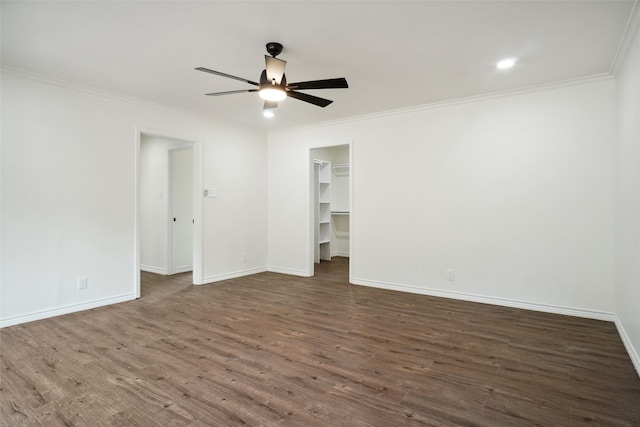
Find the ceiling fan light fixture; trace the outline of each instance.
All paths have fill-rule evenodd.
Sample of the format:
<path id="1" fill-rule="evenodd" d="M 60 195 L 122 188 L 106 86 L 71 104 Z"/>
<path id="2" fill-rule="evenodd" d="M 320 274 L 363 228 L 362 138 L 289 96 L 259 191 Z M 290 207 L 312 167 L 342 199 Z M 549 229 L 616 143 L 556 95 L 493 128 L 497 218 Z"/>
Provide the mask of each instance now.
<path id="1" fill-rule="evenodd" d="M 266 87 L 259 90 L 259 96 L 264 100 L 269 101 L 273 101 L 277 102 L 285 99 L 287 95 L 285 90 L 275 87 Z"/>
<path id="2" fill-rule="evenodd" d="M 263 116 L 266 118 L 273 118 L 275 115 L 273 111 L 271 110 L 264 110 L 263 112 Z"/>

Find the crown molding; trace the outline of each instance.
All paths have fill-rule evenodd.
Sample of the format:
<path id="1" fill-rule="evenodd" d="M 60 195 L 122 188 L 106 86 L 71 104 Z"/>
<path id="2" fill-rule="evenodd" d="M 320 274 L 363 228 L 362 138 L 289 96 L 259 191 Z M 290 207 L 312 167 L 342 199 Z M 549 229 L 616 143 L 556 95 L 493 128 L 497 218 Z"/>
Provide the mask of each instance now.
<path id="1" fill-rule="evenodd" d="M 574 86 L 612 80 L 615 78 L 612 74 L 606 73 L 600 74 L 556 82 L 502 91 L 495 92 L 420 105 L 355 116 L 343 119 L 316 123 L 307 125 L 269 131 L 267 135 L 275 135 L 314 129 L 382 118 L 450 107 L 521 95 L 531 93 L 540 92 Z"/>
<path id="2" fill-rule="evenodd" d="M 72 82 L 40 74 L 9 66 L 1 65 L 0 71 L 5 74 L 29 80 L 60 87 L 85 93 L 96 96 L 140 106 L 195 119 L 204 121 L 215 124 L 222 127 L 231 128 L 247 132 L 266 134 L 263 130 L 254 128 L 237 126 L 205 115 L 195 113 L 185 110 L 151 102 L 100 89 L 95 88 Z"/>
<path id="3" fill-rule="evenodd" d="M 420 105 L 355 116 L 347 118 L 304 125 L 270 131 L 248 127 L 243 127 L 223 122 L 214 118 L 180 109 L 166 106 L 111 92 L 51 77 L 4 65 L 0 69 L 2 73 L 39 82 L 82 92 L 110 99 L 137 105 L 212 123 L 224 127 L 266 135 L 274 135 L 313 129 L 389 117 L 411 113 L 467 104 L 549 90 L 615 79 L 613 74 L 606 73 L 579 78 L 509 90 L 495 92 Z"/>
<path id="4" fill-rule="evenodd" d="M 627 56 L 636 34 L 640 28 L 640 0 L 635 0 L 634 4 L 618 47 L 610 68 L 610 74 L 617 75 Z"/>

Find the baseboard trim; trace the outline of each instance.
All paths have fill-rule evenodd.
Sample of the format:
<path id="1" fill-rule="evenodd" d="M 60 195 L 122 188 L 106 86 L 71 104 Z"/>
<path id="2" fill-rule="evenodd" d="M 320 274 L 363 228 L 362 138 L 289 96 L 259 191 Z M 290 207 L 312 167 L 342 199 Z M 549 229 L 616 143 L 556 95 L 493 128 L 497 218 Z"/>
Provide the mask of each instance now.
<path id="1" fill-rule="evenodd" d="M 182 267 L 176 267 L 176 274 L 181 273 L 190 272 L 194 269 L 193 268 L 192 266 L 186 266 Z"/>
<path id="2" fill-rule="evenodd" d="M 620 320 L 616 314 L 614 317 L 614 323 L 616 327 L 627 352 L 639 377 L 640 377 L 640 358 L 633 345 Z"/>
<path id="3" fill-rule="evenodd" d="M 613 322 L 615 317 L 612 313 L 546 304 L 526 302 L 522 301 L 456 292 L 450 292 L 433 289 L 370 280 L 358 278 L 352 278 L 351 283 L 357 285 L 367 286 L 385 289 L 419 294 L 467 301 L 530 310 L 586 318 Z"/>
<path id="4" fill-rule="evenodd" d="M 293 275 L 303 277 L 310 277 L 313 275 L 310 275 L 307 271 L 301 270 L 282 267 L 277 267 L 271 266 L 269 267 L 268 267 L 267 271 L 282 274 Z"/>
<path id="5" fill-rule="evenodd" d="M 203 284 L 212 283 L 230 279 L 251 275 L 267 271 L 267 267 L 258 267 L 256 268 L 248 269 L 217 275 L 203 277 Z"/>
<path id="6" fill-rule="evenodd" d="M 165 269 L 141 264 L 140 266 L 140 270 L 147 272 L 164 275 L 167 275 L 167 270 Z"/>
<path id="7" fill-rule="evenodd" d="M 129 301 L 136 299 L 135 293 L 128 293 L 125 294 L 74 304 L 58 307 L 53 309 L 43 310 L 26 314 L 8 317 L 6 318 L 0 319 L 0 328 L 6 327 L 62 315 L 96 308 L 113 304 Z"/>

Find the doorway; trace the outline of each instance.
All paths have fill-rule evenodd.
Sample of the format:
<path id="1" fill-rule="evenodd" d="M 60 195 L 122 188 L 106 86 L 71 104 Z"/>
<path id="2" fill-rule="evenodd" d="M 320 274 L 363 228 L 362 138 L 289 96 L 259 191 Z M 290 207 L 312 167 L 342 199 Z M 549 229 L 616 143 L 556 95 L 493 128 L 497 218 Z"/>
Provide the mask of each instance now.
<path id="1" fill-rule="evenodd" d="M 160 131 L 136 128 L 136 221 L 135 225 L 136 241 L 135 250 L 136 260 L 135 283 L 136 296 L 140 298 L 140 271 L 147 271 L 158 274 L 168 275 L 192 271 L 192 284 L 202 284 L 202 201 L 200 190 L 202 186 L 202 141 Z"/>
<path id="2" fill-rule="evenodd" d="M 350 142 L 340 144 L 323 146 L 310 149 L 311 191 L 310 223 L 311 229 L 310 271 L 313 276 L 317 268 L 330 261 L 339 260 L 341 266 L 347 265 L 350 267 L 353 254 L 353 214 L 352 191 L 353 178 L 352 163 L 352 146 Z M 352 271 L 349 267 L 349 278 Z"/>

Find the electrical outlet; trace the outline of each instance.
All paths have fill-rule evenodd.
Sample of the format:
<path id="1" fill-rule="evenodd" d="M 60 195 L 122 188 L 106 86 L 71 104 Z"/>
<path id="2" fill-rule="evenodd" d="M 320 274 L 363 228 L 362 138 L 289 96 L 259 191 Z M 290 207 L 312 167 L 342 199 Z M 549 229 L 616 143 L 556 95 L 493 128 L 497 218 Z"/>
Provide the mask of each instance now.
<path id="1" fill-rule="evenodd" d="M 79 290 L 88 288 L 87 287 L 87 283 L 88 281 L 87 276 L 81 276 L 77 278 L 77 289 Z"/>
<path id="2" fill-rule="evenodd" d="M 454 270 L 450 269 L 446 271 L 447 282 L 448 281 L 454 281 Z"/>

